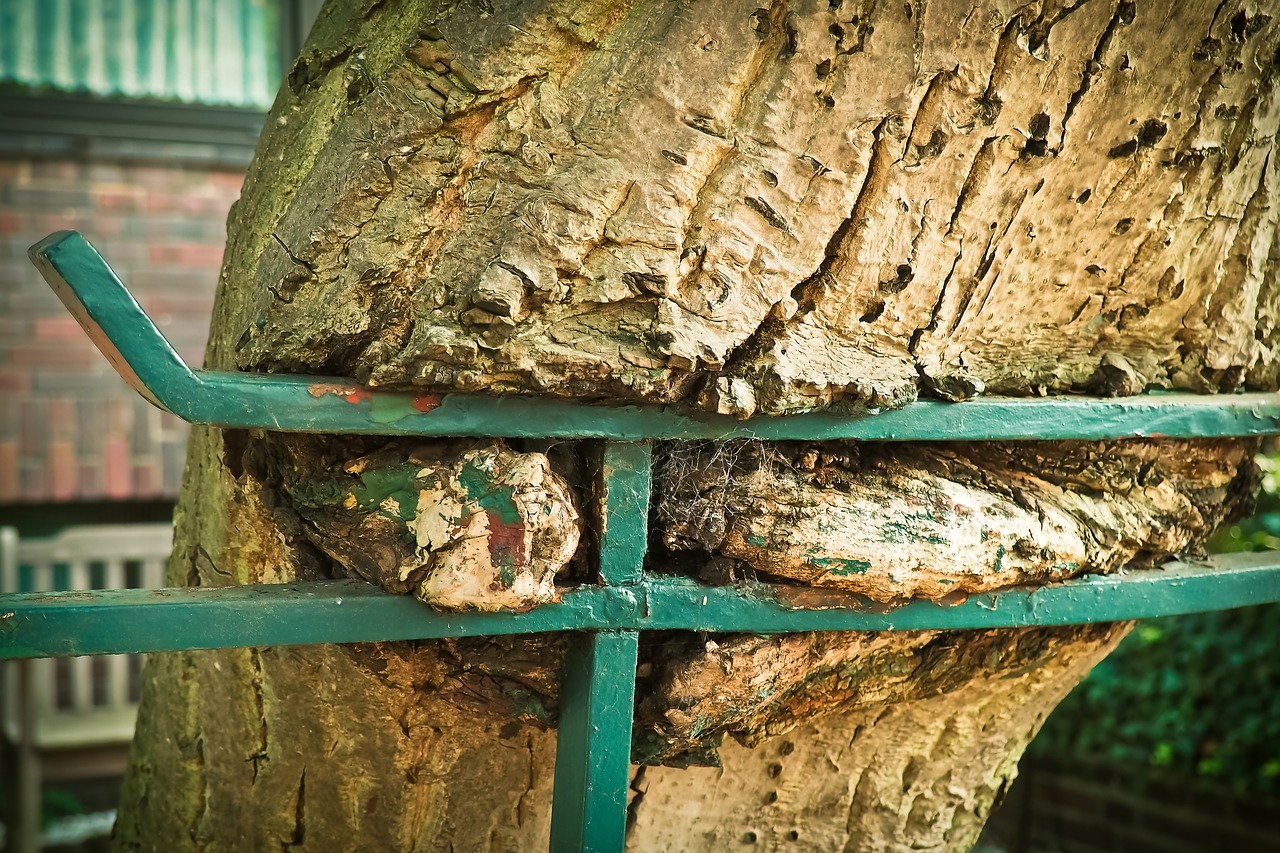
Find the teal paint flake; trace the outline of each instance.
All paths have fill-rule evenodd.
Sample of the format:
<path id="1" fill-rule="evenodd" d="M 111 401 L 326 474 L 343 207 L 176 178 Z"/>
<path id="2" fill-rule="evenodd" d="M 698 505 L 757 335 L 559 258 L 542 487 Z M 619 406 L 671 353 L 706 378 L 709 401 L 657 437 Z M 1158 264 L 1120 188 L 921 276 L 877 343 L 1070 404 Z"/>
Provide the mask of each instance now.
<path id="1" fill-rule="evenodd" d="M 842 576 L 846 576 L 863 574 L 872 568 L 872 563 L 863 560 L 825 556 L 826 557 L 811 557 L 809 562 L 815 566 L 831 574 Z"/>
<path id="2" fill-rule="evenodd" d="M 459 472 L 457 479 L 464 489 L 468 498 L 476 503 L 502 524 L 507 526 L 522 525 L 523 519 L 514 499 L 514 492 L 510 486 L 499 486 L 493 482 L 492 472 L 485 470 L 480 463 L 477 456 L 466 461 Z"/>
<path id="3" fill-rule="evenodd" d="M 419 467 L 415 465 L 402 465 L 390 468 L 366 470 L 360 474 L 361 486 L 351 490 L 360 508 L 375 511 L 388 518 L 397 518 L 406 522 L 416 517 L 418 493 L 416 482 Z M 385 504 L 388 498 L 394 500 L 398 507 L 394 512 L 387 510 Z"/>
<path id="4" fill-rule="evenodd" d="M 925 543 L 935 545 L 947 545 L 950 540 L 936 532 L 925 532 L 930 526 L 945 522 L 946 518 L 939 518 L 926 510 L 905 516 L 900 520 L 893 520 L 886 523 L 880 530 L 885 542 L 907 545 L 915 543 Z"/>

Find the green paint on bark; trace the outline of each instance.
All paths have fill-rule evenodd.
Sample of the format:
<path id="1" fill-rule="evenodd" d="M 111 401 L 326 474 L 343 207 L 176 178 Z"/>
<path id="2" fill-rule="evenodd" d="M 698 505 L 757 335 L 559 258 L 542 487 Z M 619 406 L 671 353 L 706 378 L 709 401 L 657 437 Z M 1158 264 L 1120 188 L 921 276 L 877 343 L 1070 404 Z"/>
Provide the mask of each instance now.
<path id="1" fill-rule="evenodd" d="M 815 557 L 809 558 L 812 564 L 832 574 L 845 576 L 864 573 L 872 567 L 871 563 L 863 560 L 834 557 Z"/>
<path id="2" fill-rule="evenodd" d="M 474 501 L 504 525 L 517 525 L 522 523 L 523 519 L 515 502 L 512 490 L 509 486 L 497 486 L 493 481 L 491 472 L 486 470 L 473 458 L 465 463 L 458 475 L 458 481 L 466 491 L 468 498 Z"/>

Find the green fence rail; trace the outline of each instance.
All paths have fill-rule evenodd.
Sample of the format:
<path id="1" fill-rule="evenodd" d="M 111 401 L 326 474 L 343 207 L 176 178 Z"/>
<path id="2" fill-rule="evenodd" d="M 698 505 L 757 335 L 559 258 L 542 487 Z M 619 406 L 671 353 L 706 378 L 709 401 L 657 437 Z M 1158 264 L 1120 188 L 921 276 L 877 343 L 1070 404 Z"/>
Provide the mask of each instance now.
<path id="1" fill-rule="evenodd" d="M 741 420 L 650 406 L 611 407 L 541 399 L 390 393 L 354 387 L 349 380 L 193 370 L 181 360 L 98 253 L 76 232 L 59 232 L 32 247 L 31 257 L 58 295 L 126 381 L 151 402 L 189 421 L 229 428 L 382 435 L 605 438 L 602 474 L 607 524 L 599 546 L 599 583 L 565 590 L 560 600 L 524 613 L 444 613 L 356 580 L 216 588 L 35 593 L 0 596 L 0 658 L 14 658 L 292 644 L 359 642 L 562 631 L 573 632 L 562 685 L 551 842 L 552 850 L 622 850 L 639 631 L 669 629 L 771 633 L 817 630 L 929 630 L 1075 624 L 1211 610 L 1280 600 L 1280 552 L 1235 555 L 977 595 L 950 607 L 923 600 L 888 609 L 854 595 L 753 582 L 721 587 L 644 574 L 653 439 L 1023 440 L 1280 435 L 1280 394 L 1154 395 L 1120 400 L 984 398 L 963 403 L 918 402 L 898 410 L 844 417 L 825 413 Z"/>

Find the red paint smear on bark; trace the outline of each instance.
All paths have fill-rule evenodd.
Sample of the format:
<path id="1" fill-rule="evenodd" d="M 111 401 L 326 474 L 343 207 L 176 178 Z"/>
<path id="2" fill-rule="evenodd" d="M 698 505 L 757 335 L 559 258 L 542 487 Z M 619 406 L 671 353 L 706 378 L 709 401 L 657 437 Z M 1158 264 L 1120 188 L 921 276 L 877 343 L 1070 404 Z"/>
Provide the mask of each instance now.
<path id="1" fill-rule="evenodd" d="M 492 564 L 496 566 L 511 565 L 518 567 L 525 565 L 527 558 L 525 551 L 525 529 L 522 523 L 505 525 L 496 513 L 486 510 L 489 529 L 488 544 Z"/>
<path id="2" fill-rule="evenodd" d="M 415 398 L 412 403 L 412 407 L 418 411 L 424 413 L 429 412 L 440 405 L 442 401 L 441 395 L 424 395 Z"/>
<path id="3" fill-rule="evenodd" d="M 343 398 L 349 403 L 356 404 L 371 398 L 372 394 L 368 390 L 354 386 L 349 386 L 334 384 L 316 383 L 309 386 L 308 391 L 312 397 L 319 398 L 327 394 L 331 394 Z"/>

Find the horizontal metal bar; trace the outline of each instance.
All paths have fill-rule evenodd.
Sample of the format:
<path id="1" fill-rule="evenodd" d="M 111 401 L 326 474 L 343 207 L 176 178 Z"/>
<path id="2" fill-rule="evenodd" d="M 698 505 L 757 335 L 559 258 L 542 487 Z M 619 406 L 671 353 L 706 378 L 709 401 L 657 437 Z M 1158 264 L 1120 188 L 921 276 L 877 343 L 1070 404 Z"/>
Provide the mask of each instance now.
<path id="1" fill-rule="evenodd" d="M 1058 584 L 976 595 L 950 607 L 921 600 L 890 608 L 834 591 L 756 583 L 709 587 L 687 578 L 654 578 L 626 587 L 580 587 L 565 592 L 561 600 L 523 613 L 442 613 L 407 597 L 390 595 L 356 580 L 239 587 L 11 594 L 0 596 L 0 659 L 253 646 L 359 642 L 581 630 L 684 630 L 771 633 L 817 630 L 941 630 L 1079 624 L 1198 612 L 1280 601 L 1280 552 L 1222 555 L 1197 563 L 1173 562 L 1162 568 L 1080 578 Z"/>
<path id="2" fill-rule="evenodd" d="M 609 406 L 536 398 L 392 393 L 361 388 L 344 379 L 192 370 L 182 360 L 92 246 L 77 232 L 58 232 L 30 248 L 31 259 L 98 346 L 130 385 L 153 403 L 191 422 L 225 427 L 307 432 L 389 435 L 641 439 L 691 439 L 1032 440 L 1242 436 L 1280 433 L 1280 394 L 1258 393 L 1231 395 L 1160 394 L 1106 400 L 1080 397 L 1022 398 L 980 397 L 963 403 L 917 402 L 896 410 L 856 415 L 820 413 L 746 419 L 683 412 L 661 406 Z"/>

